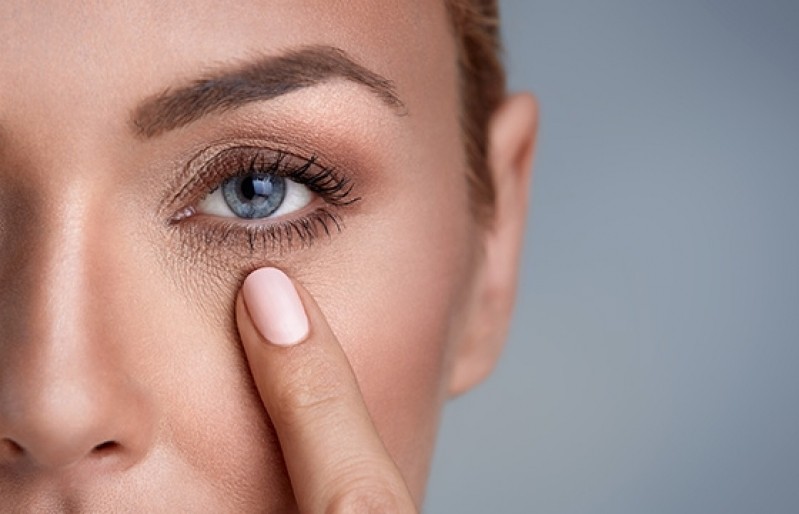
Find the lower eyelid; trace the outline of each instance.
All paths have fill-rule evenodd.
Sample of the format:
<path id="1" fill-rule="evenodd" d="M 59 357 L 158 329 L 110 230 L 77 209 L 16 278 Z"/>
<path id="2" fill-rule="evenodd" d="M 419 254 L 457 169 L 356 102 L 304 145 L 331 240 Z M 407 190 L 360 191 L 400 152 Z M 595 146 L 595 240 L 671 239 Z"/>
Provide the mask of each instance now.
<path id="1" fill-rule="evenodd" d="M 245 220 L 202 215 L 193 216 L 180 222 L 180 236 L 185 239 L 184 248 L 207 248 L 204 253 L 217 251 L 226 256 L 231 253 L 238 255 L 243 249 L 242 258 L 257 253 L 267 252 L 271 255 L 281 255 L 294 250 L 308 247 L 321 237 L 328 238 L 342 231 L 344 224 L 340 214 L 322 205 L 300 216 L 283 219 Z"/>

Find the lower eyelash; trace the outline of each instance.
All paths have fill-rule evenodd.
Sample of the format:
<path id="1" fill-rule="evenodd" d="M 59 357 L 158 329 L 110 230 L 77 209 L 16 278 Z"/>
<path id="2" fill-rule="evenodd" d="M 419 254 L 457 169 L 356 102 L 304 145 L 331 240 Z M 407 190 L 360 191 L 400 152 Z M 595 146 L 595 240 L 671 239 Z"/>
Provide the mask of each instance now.
<path id="1" fill-rule="evenodd" d="M 273 223 L 253 223 L 249 224 L 221 219 L 210 221 L 206 218 L 195 223 L 190 219 L 184 220 L 192 226 L 188 229 L 202 239 L 207 246 L 216 245 L 232 245 L 238 248 L 248 247 L 252 253 L 267 251 L 271 254 L 281 255 L 285 252 L 296 249 L 309 247 L 321 236 L 329 237 L 342 231 L 343 221 L 339 215 L 323 207 L 302 217 Z"/>
<path id="2" fill-rule="evenodd" d="M 251 252 L 270 244 L 270 251 L 281 250 L 288 248 L 296 248 L 295 243 L 299 241 L 300 247 L 304 248 L 310 246 L 323 232 L 325 236 L 329 237 L 334 226 L 337 233 L 341 231 L 341 218 L 327 209 L 322 208 L 303 217 L 269 225 L 256 225 L 244 227 L 247 232 L 248 242 Z"/>

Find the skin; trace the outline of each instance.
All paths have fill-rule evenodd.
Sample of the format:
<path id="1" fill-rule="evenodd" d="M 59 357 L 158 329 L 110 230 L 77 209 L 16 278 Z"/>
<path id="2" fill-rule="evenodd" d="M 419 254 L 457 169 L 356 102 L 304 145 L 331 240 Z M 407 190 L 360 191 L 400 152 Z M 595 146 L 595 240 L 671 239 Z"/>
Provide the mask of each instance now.
<path id="1" fill-rule="evenodd" d="M 455 49 L 443 3 L 422 1 L 269 1 L 217 4 L 210 2 L 1 2 L 0 7 L 0 415 L 0 498 L 14 512 L 56 511 L 209 512 L 293 512 L 350 511 L 350 500 L 363 511 L 391 502 L 391 510 L 406 513 L 422 502 L 441 407 L 449 396 L 468 390 L 490 372 L 502 347 L 512 309 L 527 200 L 536 117 L 535 104 L 528 95 L 511 96 L 491 121 L 490 164 L 497 187 L 497 210 L 490 228 L 481 228 L 470 215 L 465 158 L 460 136 Z M 318 157 L 347 176 L 360 200 L 337 211 L 344 226 L 306 245 L 293 243 L 251 248 L 241 237 L 220 238 L 219 221 L 202 215 L 170 225 L 176 206 L 168 202 L 183 185 L 181 175 L 192 158 L 241 141 Z M 363 86 L 341 78 L 202 118 L 149 138 L 136 133 L 130 119 L 137 106 L 168 88 L 180 87 L 204 74 L 297 47 L 322 44 L 340 48 L 357 62 L 392 81 L 406 111 L 399 113 Z M 298 284 L 312 333 L 294 352 L 272 347 L 255 332 L 237 294 L 247 274 L 265 265 L 280 268 Z M 323 430 L 331 412 L 353 430 Z M 305 408 L 332 397 L 318 412 Z M 210 188 L 192 193 L 198 202 Z"/>

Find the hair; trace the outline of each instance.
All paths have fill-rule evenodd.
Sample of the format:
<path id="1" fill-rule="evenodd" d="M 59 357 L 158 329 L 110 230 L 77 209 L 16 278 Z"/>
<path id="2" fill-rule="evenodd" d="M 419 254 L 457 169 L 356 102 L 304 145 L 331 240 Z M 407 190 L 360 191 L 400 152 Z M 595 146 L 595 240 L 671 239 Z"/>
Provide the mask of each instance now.
<path id="1" fill-rule="evenodd" d="M 445 0 L 455 36 L 460 82 L 459 86 L 462 106 L 461 123 L 468 167 L 468 177 L 471 203 L 477 221 L 483 223 L 491 222 L 495 205 L 495 188 L 488 165 L 488 127 L 492 115 L 504 99 L 506 92 L 506 78 L 501 56 L 502 50 L 499 27 L 499 14 L 497 0 Z"/>

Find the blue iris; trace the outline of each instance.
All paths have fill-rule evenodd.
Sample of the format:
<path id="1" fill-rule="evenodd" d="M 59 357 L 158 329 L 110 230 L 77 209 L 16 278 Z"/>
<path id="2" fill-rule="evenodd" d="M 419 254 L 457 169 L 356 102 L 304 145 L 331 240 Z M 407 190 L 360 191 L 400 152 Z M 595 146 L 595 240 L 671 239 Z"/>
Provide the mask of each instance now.
<path id="1" fill-rule="evenodd" d="M 221 187 L 225 201 L 236 216 L 251 219 L 267 217 L 276 211 L 284 201 L 286 194 L 286 178 L 268 174 L 251 174 L 243 176 L 230 178 L 224 181 Z"/>

